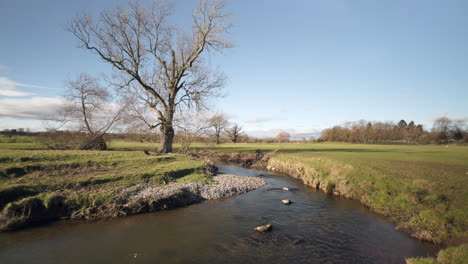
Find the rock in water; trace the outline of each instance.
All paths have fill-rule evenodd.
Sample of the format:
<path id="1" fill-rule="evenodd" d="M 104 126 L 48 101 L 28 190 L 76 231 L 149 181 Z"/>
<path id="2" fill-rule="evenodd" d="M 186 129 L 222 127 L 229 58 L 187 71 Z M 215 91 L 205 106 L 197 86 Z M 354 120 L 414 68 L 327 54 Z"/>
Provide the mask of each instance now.
<path id="1" fill-rule="evenodd" d="M 282 203 L 286 205 L 288 205 L 292 203 L 292 201 L 290 200 L 282 200 Z"/>
<path id="2" fill-rule="evenodd" d="M 289 188 L 285 187 L 283 187 L 284 192 L 285 191 L 289 191 Z"/>
<path id="3" fill-rule="evenodd" d="M 256 227 L 255 230 L 258 231 L 263 232 L 270 231 L 272 227 L 272 225 L 270 224 L 266 224 L 268 225 L 260 226 Z"/>

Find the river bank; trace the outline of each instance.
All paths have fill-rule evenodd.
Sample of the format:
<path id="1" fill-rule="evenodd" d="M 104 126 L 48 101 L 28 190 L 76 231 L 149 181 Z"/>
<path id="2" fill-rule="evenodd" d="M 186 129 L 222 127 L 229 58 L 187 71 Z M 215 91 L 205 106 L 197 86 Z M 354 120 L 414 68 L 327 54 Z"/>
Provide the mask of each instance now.
<path id="1" fill-rule="evenodd" d="M 435 256 L 440 246 L 414 239 L 394 229 L 392 224 L 366 208 L 356 201 L 328 195 L 303 184 L 300 180 L 267 171 L 221 163 L 216 165 L 222 173 L 250 178 L 261 177 L 268 184 L 260 189 L 226 199 L 209 200 L 184 207 L 147 214 L 140 214 L 103 221 L 58 221 L 47 225 L 10 232 L 0 233 L 0 262 L 5 263 L 117 263 L 152 263 L 156 261 L 164 263 L 279 263 L 342 263 L 357 264 L 386 263 L 390 264 L 404 263 L 405 258 Z M 257 232 L 254 227 L 272 224 L 271 232 Z M 281 203 L 285 198 L 293 201 L 289 206 Z"/>
<path id="2" fill-rule="evenodd" d="M 0 155 L 0 231 L 11 230 L 62 219 L 83 220 L 91 220 L 106 219 L 185 206 L 205 200 L 223 198 L 247 192 L 260 187 L 266 183 L 260 178 L 237 177 L 233 175 L 216 175 L 216 168 L 204 162 L 182 155 L 175 154 L 163 155 L 150 155 L 137 151 L 114 151 L 110 152 L 94 151 L 5 150 Z"/>
<path id="3" fill-rule="evenodd" d="M 232 162 L 245 166 L 255 166 L 282 173 L 301 180 L 305 184 L 321 190 L 326 193 L 360 201 L 371 210 L 383 215 L 396 224 L 396 228 L 403 231 L 416 238 L 439 244 L 456 246 L 468 242 L 468 217 L 466 208 L 466 179 L 464 174 L 468 167 L 463 165 L 401 160 L 395 159 L 394 153 L 391 159 L 372 159 L 359 154 L 359 150 L 355 150 L 357 154 L 350 153 L 345 156 L 336 158 L 329 154 L 320 155 L 320 153 L 302 151 L 298 152 L 281 150 L 272 152 L 266 148 L 254 150 L 251 145 L 247 151 L 236 152 L 230 147 L 228 152 L 224 151 L 222 147 L 210 151 L 198 152 L 193 155 L 206 160 L 216 160 Z"/>
<path id="4" fill-rule="evenodd" d="M 247 177 L 225 174 L 220 175 L 212 176 L 212 183 L 206 183 L 195 182 L 185 183 L 177 183 L 162 187 L 151 187 L 151 185 L 146 184 L 147 187 L 140 186 L 141 190 L 135 194 L 128 197 L 128 202 L 121 207 L 128 214 L 132 214 L 157 211 L 174 208 L 200 202 L 204 200 L 212 200 L 230 197 L 242 194 L 259 188 L 267 184 L 261 177 Z"/>
<path id="5" fill-rule="evenodd" d="M 332 197 L 342 197 L 359 201 L 373 211 L 385 216 L 401 230 L 419 239 L 445 246 L 459 245 L 467 242 L 467 208 L 466 173 L 468 169 L 466 148 L 461 147 L 419 146 L 395 146 L 340 144 L 223 144 L 208 151 L 194 152 L 195 159 L 182 155 L 148 155 L 136 149 L 121 151 L 114 150 L 102 152 L 86 151 L 64 151 L 5 149 L 0 154 L 0 221 L 4 229 L 13 229 L 60 219 L 77 219 L 92 220 L 119 217 L 143 212 L 163 210 L 182 206 L 205 199 L 203 186 L 215 183 L 206 164 L 221 161 L 233 162 L 245 166 L 257 166 L 271 171 L 284 173 L 328 194 Z M 171 185 L 178 185 L 166 196 L 150 196 Z M 188 188 L 192 188 L 192 192 L 184 192 Z"/>

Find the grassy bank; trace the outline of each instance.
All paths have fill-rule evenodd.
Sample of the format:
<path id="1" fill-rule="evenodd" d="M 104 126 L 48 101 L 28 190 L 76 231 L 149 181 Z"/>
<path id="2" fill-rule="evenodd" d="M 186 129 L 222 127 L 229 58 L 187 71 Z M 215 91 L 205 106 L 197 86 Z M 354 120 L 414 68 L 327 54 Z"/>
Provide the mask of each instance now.
<path id="1" fill-rule="evenodd" d="M 130 195 L 138 191 L 140 186 L 161 186 L 173 181 L 182 182 L 189 182 L 193 181 L 206 182 L 210 180 L 203 171 L 203 163 L 185 156 L 176 154 L 156 156 L 148 155 L 140 151 L 72 151 L 30 150 L 20 149 L 22 143 L 0 143 L 0 163 L 0 229 L 11 229 L 37 222 L 63 217 L 69 217 L 73 219 L 87 218 L 87 219 L 120 216 L 126 214 L 121 209 L 121 205 L 126 203 L 125 199 Z"/>
<path id="2" fill-rule="evenodd" d="M 386 216 L 396 223 L 398 228 L 407 231 L 414 237 L 438 243 L 460 244 L 466 242 L 468 237 L 468 190 L 468 147 L 448 146 L 365 145 L 324 143 L 316 144 L 291 144 L 227 144 L 211 149 L 219 153 L 234 152 L 253 153 L 257 150 L 268 151 L 276 151 L 268 161 L 267 166 L 276 171 L 280 171 L 301 179 L 307 184 L 328 192 L 359 200 L 373 210 Z"/>
<path id="3" fill-rule="evenodd" d="M 255 158 L 255 153 L 273 153 L 265 166 L 301 179 L 307 184 L 328 192 L 359 200 L 373 210 L 389 217 L 399 228 L 408 232 L 415 237 L 437 243 L 460 244 L 467 242 L 468 212 L 468 147 L 437 145 L 414 146 L 402 145 L 380 145 L 319 143 L 315 144 L 285 143 L 281 144 L 223 144 L 219 145 L 193 144 L 192 148 L 207 149 L 226 156 L 238 153 L 237 158 Z M 114 141 L 109 144 L 111 151 L 100 152 L 88 151 L 50 151 L 29 140 L 15 139 L 18 141 L 0 143 L 0 205 L 3 215 L 22 215 L 28 204 L 40 203 L 46 209 L 56 203 L 65 203 L 72 218 L 83 218 L 92 217 L 97 209 L 110 215 L 119 213 L 110 205 L 122 196 L 116 195 L 142 183 L 162 185 L 171 181 L 208 181 L 207 177 L 202 173 L 202 162 L 180 155 L 147 156 L 140 150 L 155 150 L 158 143 Z"/>
<path id="4" fill-rule="evenodd" d="M 468 259 L 468 243 L 458 247 L 452 247 L 439 251 L 437 258 L 411 258 L 406 260 L 407 264 L 465 264 Z"/>

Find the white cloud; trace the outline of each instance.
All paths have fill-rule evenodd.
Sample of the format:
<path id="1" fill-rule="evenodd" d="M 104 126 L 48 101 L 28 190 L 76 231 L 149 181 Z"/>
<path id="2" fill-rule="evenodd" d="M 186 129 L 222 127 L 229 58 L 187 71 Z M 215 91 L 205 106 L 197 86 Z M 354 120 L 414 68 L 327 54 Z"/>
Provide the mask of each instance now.
<path id="1" fill-rule="evenodd" d="M 39 89 L 51 89 L 46 87 L 34 85 L 25 84 L 16 82 L 8 78 L 4 77 L 0 77 L 0 96 L 17 97 L 28 96 L 33 95 L 33 93 L 21 91 L 17 90 L 17 87 L 38 88 Z"/>
<path id="2" fill-rule="evenodd" d="M 0 96 L 17 97 L 33 95 L 31 93 L 20 91 L 19 92 L 16 88 L 17 86 L 21 86 L 30 87 L 28 86 L 19 84 L 9 79 L 4 77 L 0 77 Z"/>
<path id="3" fill-rule="evenodd" d="M 48 117 L 55 116 L 58 111 L 65 103 L 66 99 L 62 97 L 32 97 L 34 98 L 16 99 L 0 99 L 0 117 L 6 117 L 22 119 L 43 119 Z"/>
<path id="4" fill-rule="evenodd" d="M 39 120 L 27 120 L 23 119 L 19 120 L 20 119 L 15 119 L 0 117 L 0 130 L 11 129 L 17 129 L 19 128 L 28 129 L 35 132 L 40 131 L 44 131 L 45 129 L 43 121 Z"/>
<path id="5" fill-rule="evenodd" d="M 287 129 L 279 129 L 257 130 L 246 130 L 246 133 L 250 136 L 261 138 L 268 138 L 277 137 L 275 136 L 282 132 L 287 132 L 291 135 L 291 139 L 296 140 L 304 138 L 308 139 L 312 137 L 316 138 L 320 136 L 322 130 L 320 129 L 289 129 L 285 128 Z"/>
<path id="6" fill-rule="evenodd" d="M 263 123 L 268 122 L 274 120 L 273 118 L 269 117 L 252 117 L 248 119 L 244 122 L 249 123 Z"/>

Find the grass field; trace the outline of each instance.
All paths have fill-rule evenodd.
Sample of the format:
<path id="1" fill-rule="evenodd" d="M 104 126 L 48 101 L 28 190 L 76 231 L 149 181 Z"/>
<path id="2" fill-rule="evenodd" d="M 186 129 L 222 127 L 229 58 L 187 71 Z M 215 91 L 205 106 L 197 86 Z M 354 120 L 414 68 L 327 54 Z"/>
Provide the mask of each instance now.
<path id="1" fill-rule="evenodd" d="M 277 153 L 269 160 L 269 166 L 303 179 L 306 184 L 313 185 L 315 180 L 319 181 L 331 190 L 336 189 L 350 197 L 359 200 L 375 211 L 391 218 L 401 229 L 409 231 L 415 237 L 439 243 L 451 243 L 458 244 L 468 241 L 468 147 L 452 145 L 379 145 L 332 143 L 305 144 L 301 143 L 284 143 L 282 144 L 222 144 L 217 146 L 202 144 L 193 144 L 193 148 L 206 149 L 219 153 L 253 153 L 258 150 Z M 157 144 L 115 141 L 110 144 L 110 148 L 122 150 L 155 149 Z"/>
<path id="2" fill-rule="evenodd" d="M 448 242 L 458 244 L 466 241 L 468 237 L 468 148 L 460 146 L 430 145 L 423 146 L 401 145 L 374 145 L 335 143 L 301 144 L 296 143 L 285 144 L 223 144 L 211 150 L 218 152 L 253 152 L 257 150 L 277 151 L 268 162 L 269 167 L 303 179 L 306 184 L 313 185 L 320 181 L 330 193 L 335 189 L 352 198 L 359 200 L 375 211 L 388 216 L 397 223 L 399 228 L 409 231 L 413 236 L 439 243 Z"/>
<path id="3" fill-rule="evenodd" d="M 258 150 L 274 153 L 268 161 L 268 166 L 303 179 L 306 184 L 314 185 L 320 182 L 320 187 L 330 192 L 337 190 L 348 197 L 359 200 L 373 210 L 389 217 L 402 229 L 406 230 L 416 237 L 439 243 L 460 244 L 467 241 L 468 235 L 468 152 L 468 147 L 437 145 L 416 146 L 412 145 L 368 145 L 362 144 L 328 143 L 238 144 L 223 144 L 216 146 L 197 143 L 191 146 L 195 149 L 206 149 L 218 153 L 253 153 Z M 157 148 L 158 143 L 147 143 L 115 141 L 109 143 L 110 151 L 99 152 L 91 151 L 61 151 L 41 150 L 41 146 L 33 142 L 16 139 L 19 143 L 0 142 L 0 206 L 7 208 L 8 202 L 23 203 L 38 196 L 45 205 L 51 196 L 64 194 L 77 204 L 84 204 L 77 212 L 83 211 L 90 204 L 103 204 L 115 198 L 116 190 L 120 190 L 139 183 L 150 181 L 154 184 L 160 184 L 175 179 L 166 177 L 180 170 L 184 174 L 178 181 L 206 181 L 207 179 L 201 172 L 202 162 L 193 160 L 183 155 L 146 156 L 141 150 L 153 150 Z M 22 193 L 12 197 L 10 193 Z"/>
<path id="4" fill-rule="evenodd" d="M 86 218 L 111 216 L 117 212 L 113 211 L 113 205 L 117 203 L 122 193 L 130 189 L 137 191 L 135 187 L 141 184 L 150 184 L 155 186 L 164 185 L 173 181 L 183 182 L 192 181 L 207 182 L 211 180 L 203 172 L 204 163 L 183 155 L 175 154 L 162 155 L 158 156 L 147 155 L 141 151 L 76 151 L 38 150 L 39 145 L 32 149 L 30 144 L 36 143 L 0 143 L 0 211 L 0 229 L 8 229 L 27 224 L 27 215 L 34 217 L 30 211 L 35 210 L 46 212 L 59 203 L 67 212 L 60 212 L 73 218 Z"/>

